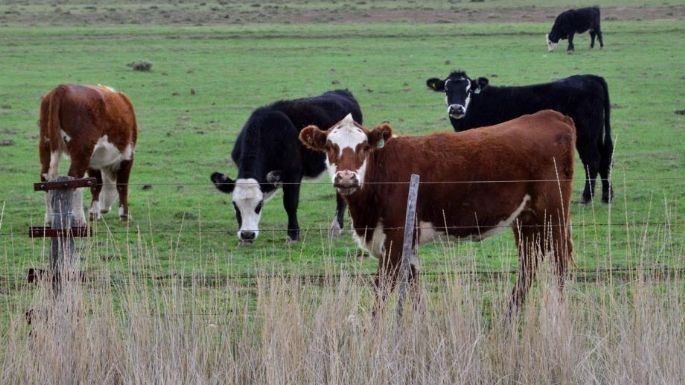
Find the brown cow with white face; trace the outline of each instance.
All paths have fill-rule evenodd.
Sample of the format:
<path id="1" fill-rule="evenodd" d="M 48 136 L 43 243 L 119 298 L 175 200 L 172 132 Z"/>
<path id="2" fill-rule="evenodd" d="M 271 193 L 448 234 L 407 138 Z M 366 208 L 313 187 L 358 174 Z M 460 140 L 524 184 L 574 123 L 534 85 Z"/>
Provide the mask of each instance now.
<path id="1" fill-rule="evenodd" d="M 91 218 L 96 219 L 103 213 L 109 212 L 117 191 L 119 198 L 119 217 L 125 221 L 129 215 L 127 195 L 129 179 L 137 137 L 137 125 L 134 109 L 129 99 L 125 94 L 104 86 L 78 85 L 71 84 L 58 86 L 42 97 L 40 109 L 40 127 L 39 150 L 41 165 L 41 181 L 57 178 L 60 158 L 66 154 L 71 160 L 68 176 L 81 179 L 86 173 L 97 179 L 97 185 L 91 188 L 92 200 L 89 211 Z M 75 210 L 75 223 L 81 225 L 85 223 L 81 189 L 77 189 L 73 202 Z M 52 209 L 47 200 L 46 223 L 52 219 Z M 103 189 L 103 196 L 100 202 L 100 193 Z"/>
<path id="2" fill-rule="evenodd" d="M 334 186 L 346 198 L 353 223 L 353 233 L 359 244 L 380 260 L 376 282 L 377 288 L 386 286 L 392 290 L 401 259 L 408 182 L 412 172 L 421 176 L 417 205 L 417 228 L 415 232 L 415 246 L 447 234 L 462 239 L 480 240 L 510 228 L 514 230 L 519 254 L 519 274 L 510 301 L 509 314 L 521 305 L 530 286 L 539 261 L 546 255 L 552 254 L 561 289 L 572 252 L 569 211 L 574 165 L 575 128 L 572 119 L 550 109 L 494 126 L 457 133 L 442 133 L 424 136 L 393 137 L 391 126 L 383 123 L 371 131 L 353 121 L 350 115 L 325 131 L 311 125 L 301 131 L 300 140 L 309 148 L 327 153 L 328 170 Z M 413 261 L 410 279 L 416 280 L 418 271 L 418 261 Z M 382 306 L 386 290 L 378 290 L 377 306 Z M 388 277 L 389 281 L 381 282 L 380 277 Z"/>

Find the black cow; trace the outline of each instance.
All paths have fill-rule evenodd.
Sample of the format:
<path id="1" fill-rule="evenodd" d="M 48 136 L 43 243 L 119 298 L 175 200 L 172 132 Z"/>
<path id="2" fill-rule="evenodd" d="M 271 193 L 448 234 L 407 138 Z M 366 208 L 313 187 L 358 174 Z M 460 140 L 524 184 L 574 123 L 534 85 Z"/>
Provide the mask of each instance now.
<path id="1" fill-rule="evenodd" d="M 609 180 L 613 149 L 613 145 L 610 132 L 610 103 L 607 83 L 602 77 L 593 75 L 577 75 L 547 83 L 533 85 L 508 87 L 490 86 L 487 78 L 481 77 L 473 81 L 462 71 L 456 71 L 451 73 L 447 79 L 429 78 L 426 83 L 428 87 L 439 92 L 445 92 L 448 115 L 455 130 L 459 131 L 501 123 L 526 114 L 530 114 L 545 109 L 553 109 L 572 117 L 576 126 L 577 137 L 576 146 L 586 172 L 586 182 L 581 201 L 586 204 L 592 200 L 598 172 L 602 180 L 602 201 L 608 203 L 612 199 L 613 193 Z"/>
<path id="2" fill-rule="evenodd" d="M 216 172 L 211 175 L 211 180 L 220 191 L 232 194 L 232 200 L 239 226 L 238 236 L 242 244 L 254 242 L 258 235 L 258 226 L 263 203 L 271 197 L 280 185 L 283 189 L 283 204 L 288 216 L 287 234 L 290 241 L 297 241 L 299 237 L 299 227 L 297 219 L 300 185 L 303 177 L 317 177 L 326 170 L 325 155 L 305 148 L 298 140 L 299 133 L 302 128 L 309 125 L 328 127 L 339 121 L 349 113 L 357 120 L 362 121 L 362 114 L 359 106 L 353 95 L 347 90 L 334 90 L 315 97 L 278 101 L 270 105 L 258 108 L 251 115 L 239 134 L 231 155 L 238 168 L 237 180 L 233 180 L 226 175 Z M 337 199 L 336 216 L 331 227 L 331 235 L 337 235 L 342 227 L 346 204 L 338 194 Z"/>
<path id="3" fill-rule="evenodd" d="M 568 39 L 568 46 L 567 51 L 574 51 L 573 37 L 575 33 L 582 33 L 588 30 L 591 38 L 590 48 L 594 48 L 595 36 L 599 39 L 600 48 L 603 48 L 603 40 L 600 25 L 600 11 L 599 7 L 586 7 L 588 8 L 573 9 L 565 11 L 557 16 L 551 30 L 546 37 L 548 49 L 550 51 L 554 50 L 557 46 L 560 39 Z"/>

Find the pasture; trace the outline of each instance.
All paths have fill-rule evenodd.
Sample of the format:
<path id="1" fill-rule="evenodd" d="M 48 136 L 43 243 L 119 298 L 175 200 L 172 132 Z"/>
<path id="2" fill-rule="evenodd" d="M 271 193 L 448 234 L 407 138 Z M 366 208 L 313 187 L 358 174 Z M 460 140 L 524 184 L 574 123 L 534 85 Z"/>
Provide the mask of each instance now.
<path id="1" fill-rule="evenodd" d="M 466 3 L 462 14 L 455 11 L 456 4 L 402 2 L 402 9 L 422 15 L 418 23 L 377 15 L 396 11 L 394 2 L 358 2 L 352 10 L 314 2 L 269 3 L 258 7 L 230 2 L 169 5 L 120 1 L 111 6 L 80 4 L 55 6 L 44 2 L 28 5 L 16 2 L 0 5 L 0 176 L 0 334 L 18 345 L 27 338 L 21 315 L 40 294 L 23 282 L 28 267 L 46 267 L 46 242 L 27 238 L 27 226 L 43 224 L 43 193 L 33 192 L 32 184 L 38 181 L 37 121 L 40 96 L 57 84 L 71 82 L 109 85 L 128 94 L 136 108 L 140 133 L 129 191 L 132 220 L 122 224 L 113 213 L 94 225 L 97 235 L 83 242 L 82 267 L 94 281 L 84 289 L 83 301 L 97 303 L 89 311 L 116 329 L 130 320 L 106 308 L 157 314 L 215 314 L 186 324 L 183 318 L 138 319 L 140 331 L 168 326 L 169 336 L 156 334 L 159 343 L 181 336 L 192 339 L 192 328 L 198 327 L 197 347 L 209 346 L 208 372 L 228 356 L 255 355 L 238 365 L 230 383 L 318 383 L 304 367 L 295 378 L 281 378 L 294 363 L 283 361 L 271 368 L 259 351 L 250 348 L 267 334 L 250 335 L 261 327 L 273 331 L 274 355 L 294 341 L 298 354 L 316 353 L 316 347 L 329 340 L 308 339 L 307 333 L 323 329 L 322 319 L 353 315 L 358 323 L 338 324 L 340 333 L 351 338 L 342 355 L 327 364 L 346 368 L 344 358 L 385 345 L 386 333 L 370 343 L 362 342 L 369 315 L 370 278 L 377 261 L 360 254 L 348 231 L 333 241 L 325 235 L 335 210 L 334 191 L 326 177 L 303 183 L 300 204 L 301 243 L 287 244 L 280 192 L 264 207 L 260 238 L 251 247 L 238 247 L 237 226 L 229 196 L 216 191 L 208 177 L 214 170 L 236 175 L 229 156 L 236 135 L 253 109 L 276 100 L 315 95 L 329 89 L 348 88 L 359 100 L 367 127 L 387 120 L 398 134 L 420 134 L 450 130 L 442 96 L 426 89 L 425 80 L 462 68 L 472 76 L 488 76 L 492 85 L 524 85 L 586 72 L 601 75 L 609 82 L 612 110 L 614 204 L 579 205 L 583 170 L 576 169 L 572 213 L 577 281 L 569 285 L 568 305 L 559 321 L 545 311 L 559 312 L 559 305 L 549 305 L 544 283 L 532 298 L 524 334 L 531 354 L 554 351 L 555 329 L 567 321 L 569 336 L 588 325 L 588 336 L 609 336 L 606 345 L 596 341 L 597 354 L 619 372 L 623 366 L 607 357 L 623 343 L 633 344 L 621 357 L 644 353 L 655 360 L 667 357 L 664 381 L 682 379 L 683 305 L 682 271 L 685 267 L 685 55 L 682 7 L 664 1 L 644 8 L 649 20 L 636 20 L 640 10 L 629 1 L 613 1 L 609 4 L 628 7 L 627 19 L 603 18 L 605 49 L 589 50 L 588 34 L 576 36 L 574 54 L 545 51 L 544 36 L 551 24 L 536 1 L 516 1 L 511 7 L 531 11 L 531 17 L 505 22 L 496 2 Z M 411 361 L 410 346 L 424 358 L 432 355 L 431 344 L 459 328 L 464 334 L 444 346 L 451 349 L 443 368 L 481 338 L 494 338 L 474 361 L 481 365 L 462 370 L 464 382 L 478 382 L 469 370 L 486 370 L 494 380 L 522 364 L 491 358 L 503 349 L 515 346 L 504 334 L 487 335 L 510 288 L 508 272 L 516 267 L 513 237 L 509 233 L 478 243 L 437 242 L 420 248 L 424 283 L 435 297 L 429 324 L 437 326 L 429 332 L 409 317 L 416 339 L 428 332 L 428 340 L 380 355 L 388 362 Z M 570 337 L 559 361 L 572 360 L 588 379 L 595 370 L 582 355 L 591 350 L 585 340 Z M 573 383 L 573 367 L 546 368 L 543 361 L 532 361 L 538 383 Z M 646 342 L 663 344 L 658 352 L 637 350 L 641 341 L 623 332 L 640 329 L 652 320 Z M 110 335 L 98 340 L 111 345 L 104 357 L 116 357 L 126 350 Z M 144 59 L 154 63 L 150 72 L 134 72 L 125 64 Z M 0 351 L 0 363 L 11 355 L 29 357 L 28 350 Z M 644 324 L 634 325 L 633 306 L 640 306 Z M 448 312 L 450 302 L 465 305 L 460 316 Z M 415 383 L 453 383 L 430 375 Z M 227 11 L 229 24 L 221 23 L 213 6 Z M 338 379 L 320 379 L 319 383 L 346 383 L 344 370 Z M 261 281 L 273 275 L 290 277 L 272 284 Z M 448 10 L 471 20 L 437 16 Z M 624 383 L 609 375 L 596 383 Z M 301 323 L 285 319 L 290 312 L 303 318 Z M 540 324 L 549 334 L 529 335 Z M 392 383 L 393 376 L 386 374 L 375 383 Z M 121 373 L 133 370 L 132 361 L 120 366 Z M 616 320 L 625 329 L 617 333 L 609 320 Z M 456 285 L 461 273 L 468 273 L 464 286 Z M 327 14 L 315 23 L 305 17 Z M 262 320 L 255 327 L 245 320 L 253 318 Z M 355 361 L 362 373 L 373 370 Z M 245 375 L 253 369 L 267 377 Z M 336 302 L 334 293 L 350 294 Z M 6 379 L 29 379 L 8 373 Z M 586 309 L 583 300 L 598 306 Z"/>

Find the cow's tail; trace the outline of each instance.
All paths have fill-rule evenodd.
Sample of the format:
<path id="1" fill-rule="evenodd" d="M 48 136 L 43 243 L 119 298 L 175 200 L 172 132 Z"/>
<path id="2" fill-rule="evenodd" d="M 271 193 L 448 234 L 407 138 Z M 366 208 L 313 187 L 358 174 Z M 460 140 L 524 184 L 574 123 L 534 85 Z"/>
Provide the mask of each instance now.
<path id="1" fill-rule="evenodd" d="M 59 117 L 60 113 L 61 101 L 64 97 L 65 91 L 63 86 L 59 86 L 43 97 L 41 105 L 40 130 L 41 128 L 40 149 L 41 161 L 43 164 L 43 168 L 47 175 L 41 175 L 43 179 L 56 177 L 57 170 L 52 158 L 52 153 L 57 153 L 58 161 L 63 150 L 60 135 L 60 121 Z"/>
<path id="2" fill-rule="evenodd" d="M 613 152 L 613 142 L 611 136 L 611 127 L 610 123 L 611 107 L 608 86 L 604 78 L 598 76 L 597 79 L 601 85 L 603 90 L 603 95 L 604 103 L 603 107 L 604 119 L 603 140 L 602 141 L 603 145 L 601 150 L 603 162 L 605 158 L 606 158 L 610 166 L 611 159 Z"/>

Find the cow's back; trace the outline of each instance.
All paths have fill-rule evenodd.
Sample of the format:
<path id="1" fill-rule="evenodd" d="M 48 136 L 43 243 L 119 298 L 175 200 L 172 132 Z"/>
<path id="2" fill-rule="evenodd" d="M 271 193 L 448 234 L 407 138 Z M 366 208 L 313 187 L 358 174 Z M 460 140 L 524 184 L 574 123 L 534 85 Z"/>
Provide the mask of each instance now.
<path id="1" fill-rule="evenodd" d="M 422 182 L 419 195 L 419 209 L 427 217 L 440 224 L 443 215 L 450 219 L 452 226 L 473 226 L 477 223 L 486 224 L 490 218 L 474 218 L 472 214 L 496 202 L 502 213 L 513 212 L 525 196 L 529 195 L 534 202 L 543 199 L 552 191 L 569 198 L 571 192 L 575 151 L 575 128 L 572 119 L 555 111 L 545 110 L 497 125 L 456 133 L 443 133 L 418 137 L 399 137 L 389 140 L 383 149 L 375 152 L 368 170 L 366 182 L 370 182 L 376 196 L 381 196 L 388 201 L 401 201 L 406 198 L 408 190 L 407 183 L 412 173 L 420 175 Z M 388 206 L 386 212 L 378 213 L 382 217 L 391 216 L 395 208 Z M 466 217 L 456 214 L 465 211 L 472 213 Z M 491 212 L 494 218 L 499 218 L 500 212 Z M 464 202 L 468 202 L 469 207 L 463 207 Z"/>

